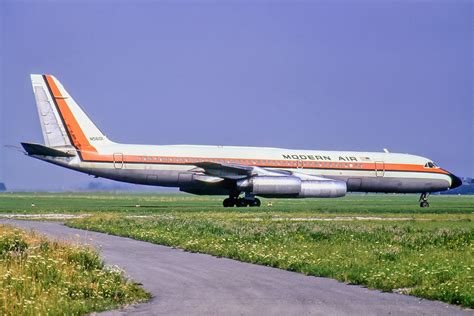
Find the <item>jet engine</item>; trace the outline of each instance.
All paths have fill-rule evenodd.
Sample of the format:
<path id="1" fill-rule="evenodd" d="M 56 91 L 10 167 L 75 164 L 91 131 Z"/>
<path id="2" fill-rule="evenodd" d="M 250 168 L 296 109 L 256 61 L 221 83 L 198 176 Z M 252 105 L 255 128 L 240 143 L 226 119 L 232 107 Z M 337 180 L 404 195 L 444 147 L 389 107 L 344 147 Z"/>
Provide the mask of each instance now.
<path id="1" fill-rule="evenodd" d="M 307 198 L 311 197 L 318 198 L 333 198 L 345 196 L 347 189 L 346 182 L 335 180 L 301 180 L 300 178 L 293 176 L 256 176 L 247 179 L 241 180 L 237 182 L 237 188 L 242 191 L 261 196 L 268 197 L 292 197 Z"/>

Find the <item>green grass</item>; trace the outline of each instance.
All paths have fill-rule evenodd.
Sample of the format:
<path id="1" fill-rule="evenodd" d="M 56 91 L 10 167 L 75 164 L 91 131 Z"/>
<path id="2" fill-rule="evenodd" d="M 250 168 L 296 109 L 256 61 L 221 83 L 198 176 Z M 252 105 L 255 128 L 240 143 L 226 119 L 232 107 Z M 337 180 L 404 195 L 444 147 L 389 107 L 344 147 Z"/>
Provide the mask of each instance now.
<path id="1" fill-rule="evenodd" d="M 137 194 L 93 193 L 0 193 L 0 213 L 64 213 L 91 212 L 150 213 L 155 213 L 175 211 L 184 212 L 233 212 L 235 209 L 222 209 L 222 197 L 195 196 L 183 194 Z M 374 195 L 354 194 L 342 198 L 334 199 L 262 199 L 262 207 L 258 209 L 251 209 L 247 211 L 267 211 L 291 213 L 299 212 L 323 214 L 327 213 L 378 214 L 396 213 L 407 214 L 474 214 L 474 196 L 430 196 L 431 207 L 427 208 L 420 208 L 418 202 L 418 195 L 403 195 L 381 194 Z M 269 201 L 273 203 L 272 207 L 266 206 Z M 138 203 L 142 208 L 135 208 Z M 35 207 L 30 206 L 33 202 Z"/>
<path id="2" fill-rule="evenodd" d="M 97 252 L 89 248 L 61 242 L 52 242 L 39 235 L 0 225 L 0 315 L 78 315 L 115 308 L 123 305 L 146 300 L 150 297 L 140 286 L 124 279 L 122 272 L 105 267 Z"/>
<path id="3" fill-rule="evenodd" d="M 352 284 L 358 284 L 387 291 L 394 291 L 474 308 L 474 196 L 430 196 L 431 207 L 422 210 L 418 205 L 418 195 L 350 195 L 342 199 L 270 200 L 264 199 L 262 208 L 235 208 L 225 209 L 221 207 L 222 197 L 197 197 L 188 195 L 112 194 L 2 194 L 0 198 L 0 213 L 88 213 L 90 217 L 67 221 L 68 225 L 86 229 L 105 232 L 180 248 L 190 251 L 207 253 L 299 272 L 310 275 L 330 277 Z M 266 206 L 269 201 L 273 203 L 272 207 Z"/>
<path id="4" fill-rule="evenodd" d="M 189 251 L 206 253 L 280 268 L 312 275 L 329 277 L 353 284 L 359 284 L 387 291 L 398 289 L 404 293 L 474 308 L 474 282 L 473 273 L 474 253 L 473 240 L 474 232 L 472 222 L 468 220 L 442 221 L 392 221 L 384 222 L 368 220 L 327 222 L 283 220 L 275 220 L 268 216 L 254 220 L 234 214 L 223 214 L 218 216 L 201 213 L 185 214 L 176 213 L 157 217 L 131 218 L 114 215 L 93 217 L 70 222 L 70 226 L 119 235 L 185 249 Z"/>

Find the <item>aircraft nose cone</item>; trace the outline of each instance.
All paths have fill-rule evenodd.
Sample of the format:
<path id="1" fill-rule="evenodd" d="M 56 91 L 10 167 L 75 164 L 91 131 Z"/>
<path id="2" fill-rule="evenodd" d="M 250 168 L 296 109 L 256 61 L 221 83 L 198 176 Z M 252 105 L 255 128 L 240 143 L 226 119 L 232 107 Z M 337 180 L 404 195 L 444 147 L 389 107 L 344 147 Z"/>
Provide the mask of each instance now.
<path id="1" fill-rule="evenodd" d="M 458 177 L 453 174 L 450 174 L 451 180 L 452 178 L 452 182 L 450 188 L 451 189 L 453 189 L 458 187 L 462 185 L 462 180 Z"/>

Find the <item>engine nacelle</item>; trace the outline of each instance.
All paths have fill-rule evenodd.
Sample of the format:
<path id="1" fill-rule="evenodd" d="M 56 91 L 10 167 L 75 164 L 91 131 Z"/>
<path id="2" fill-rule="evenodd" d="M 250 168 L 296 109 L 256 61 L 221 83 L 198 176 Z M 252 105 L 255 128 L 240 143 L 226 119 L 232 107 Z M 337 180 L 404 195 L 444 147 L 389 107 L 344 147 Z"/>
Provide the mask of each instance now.
<path id="1" fill-rule="evenodd" d="M 346 195 L 347 191 L 347 187 L 346 182 L 342 181 L 334 180 L 312 180 L 310 181 L 302 181 L 301 186 L 301 190 L 298 196 L 303 198 L 306 197 L 329 198 L 342 197 Z"/>
<path id="2" fill-rule="evenodd" d="M 301 181 L 298 177 L 290 176 L 258 176 L 242 180 L 237 183 L 237 188 L 243 191 L 250 192 L 255 195 L 270 196 L 281 196 L 298 195 L 301 189 Z"/>
<path id="3" fill-rule="evenodd" d="M 301 180 L 300 178 L 293 176 L 258 176 L 247 179 L 241 180 L 237 182 L 237 188 L 242 191 L 249 192 L 256 195 L 271 197 L 290 197 L 307 198 L 311 197 L 320 198 L 332 198 L 345 196 L 347 189 L 346 182 L 335 180 Z"/>

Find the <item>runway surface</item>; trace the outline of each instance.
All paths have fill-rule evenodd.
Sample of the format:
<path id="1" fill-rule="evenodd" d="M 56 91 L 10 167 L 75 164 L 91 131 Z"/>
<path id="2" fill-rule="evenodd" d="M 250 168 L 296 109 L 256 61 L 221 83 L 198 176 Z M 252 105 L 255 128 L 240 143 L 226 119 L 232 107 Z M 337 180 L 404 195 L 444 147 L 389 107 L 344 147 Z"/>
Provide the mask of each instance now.
<path id="1" fill-rule="evenodd" d="M 26 221 L 2 219 L 0 224 L 9 224 L 40 232 L 57 239 L 78 241 L 98 247 L 106 263 L 110 265 L 116 265 L 124 269 L 129 277 L 140 283 L 153 295 L 153 299 L 147 303 L 131 306 L 121 310 L 106 312 L 101 315 L 125 315 L 129 314 L 146 315 L 470 315 L 474 315 L 473 310 L 466 310 L 444 303 L 420 299 L 415 297 L 371 290 L 362 287 L 345 284 L 331 279 L 307 276 L 283 270 L 200 254 L 193 253 L 140 241 L 98 233 L 69 228 L 57 222 Z"/>

